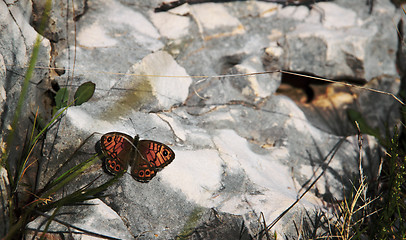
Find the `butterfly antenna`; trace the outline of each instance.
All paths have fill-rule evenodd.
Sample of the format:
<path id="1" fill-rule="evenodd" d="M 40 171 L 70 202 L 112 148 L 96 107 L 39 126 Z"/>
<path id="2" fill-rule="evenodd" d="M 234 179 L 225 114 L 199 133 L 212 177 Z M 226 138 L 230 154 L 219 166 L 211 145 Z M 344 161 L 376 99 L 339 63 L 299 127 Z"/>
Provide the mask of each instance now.
<path id="1" fill-rule="evenodd" d="M 141 135 L 143 135 L 148 132 L 152 130 L 156 129 L 156 127 L 153 127 L 141 133 Z M 136 128 L 134 123 L 132 119 L 133 118 L 129 118 L 129 119 L 131 122 L 133 126 L 134 131 Z"/>
<path id="2" fill-rule="evenodd" d="M 103 135 L 103 133 L 97 132 L 93 132 L 89 138 L 94 135 Z"/>
<path id="3" fill-rule="evenodd" d="M 138 148 L 134 143 L 131 143 L 131 144 L 134 148 L 135 150 L 144 162 L 148 164 L 150 167 L 155 167 L 146 159 L 145 158 L 141 153 Z M 138 138 L 138 136 L 135 137 Z M 138 139 L 137 141 L 139 141 Z"/>
<path id="4" fill-rule="evenodd" d="M 130 117 L 129 119 L 131 122 L 133 126 L 133 129 L 135 129 L 135 125 L 132 119 Z"/>
<path id="5" fill-rule="evenodd" d="M 143 135 L 148 132 L 152 130 L 156 129 L 156 127 L 153 127 L 141 133 Z"/>
<path id="6" fill-rule="evenodd" d="M 139 151 L 137 147 L 132 140 L 133 139 L 128 139 L 128 138 L 124 136 L 124 139 L 130 143 L 135 150 L 136 151 L 137 151 L 139 155 L 140 155 L 143 160 L 151 166 L 152 166 L 150 162 L 146 160 L 143 156 Z"/>
<path id="7" fill-rule="evenodd" d="M 134 139 L 130 139 L 125 136 L 122 137 L 127 141 L 127 142 L 131 144 L 131 146 L 135 148 L 136 150 L 137 148 L 134 143 L 133 140 Z"/>

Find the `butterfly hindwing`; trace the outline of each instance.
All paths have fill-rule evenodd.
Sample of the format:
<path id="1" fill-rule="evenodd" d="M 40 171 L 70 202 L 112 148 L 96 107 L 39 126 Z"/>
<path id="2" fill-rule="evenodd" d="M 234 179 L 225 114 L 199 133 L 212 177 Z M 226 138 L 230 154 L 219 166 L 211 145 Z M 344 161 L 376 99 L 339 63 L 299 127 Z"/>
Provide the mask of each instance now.
<path id="1" fill-rule="evenodd" d="M 104 162 L 104 166 L 107 171 L 113 175 L 116 175 L 121 172 L 126 171 L 127 171 L 128 167 L 128 163 L 127 165 L 124 163 L 120 162 L 116 159 L 114 159 L 110 157 L 105 157 Z"/>
<path id="2" fill-rule="evenodd" d="M 134 179 L 140 182 L 144 182 L 144 183 L 148 182 L 156 175 L 157 171 L 157 169 L 150 163 L 146 161 L 139 155 L 137 155 L 131 167 L 131 174 Z"/>

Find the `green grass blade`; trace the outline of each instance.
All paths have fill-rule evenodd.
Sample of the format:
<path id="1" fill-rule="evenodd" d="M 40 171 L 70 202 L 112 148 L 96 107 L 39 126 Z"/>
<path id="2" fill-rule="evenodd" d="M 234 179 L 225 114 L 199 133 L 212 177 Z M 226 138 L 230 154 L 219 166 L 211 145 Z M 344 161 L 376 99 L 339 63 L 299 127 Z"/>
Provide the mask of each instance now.
<path id="1" fill-rule="evenodd" d="M 82 202 L 88 200 L 94 199 L 100 197 L 99 195 L 109 187 L 115 183 L 118 179 L 124 175 L 124 173 L 121 173 L 110 179 L 106 182 L 99 186 L 94 188 L 89 188 L 90 184 L 56 201 L 42 207 L 41 211 L 45 212 L 58 206 L 74 205 Z"/>
<path id="2" fill-rule="evenodd" d="M 56 215 L 60 208 L 58 206 L 49 218 L 47 222 L 43 232 L 42 233 L 42 237 L 41 235 L 40 239 L 41 240 L 45 239 L 45 235 L 48 231 L 49 227 Z"/>
<path id="3" fill-rule="evenodd" d="M 46 188 L 48 189 L 43 197 L 47 197 L 50 195 L 63 187 L 92 165 L 98 160 L 98 154 L 96 154 L 86 161 L 81 163 L 80 164 L 75 166 L 64 173 L 59 177 L 50 183 Z"/>
<path id="4" fill-rule="evenodd" d="M 48 127 L 56 121 L 58 117 L 62 115 L 74 102 L 72 102 L 67 106 L 55 116 L 52 119 L 36 136 L 32 141 L 31 140 L 29 151 L 27 152 L 31 153 L 37 142 L 41 136 L 48 128 Z M 12 192 L 15 192 L 17 189 L 20 181 L 27 167 L 27 163 L 29 159 L 29 155 L 27 155 L 24 162 L 21 166 L 18 166 L 15 179 L 15 184 L 16 185 L 12 186 Z"/>
<path id="5" fill-rule="evenodd" d="M 56 121 L 59 117 L 60 116 L 72 105 L 74 104 L 73 100 L 72 102 L 56 115 L 52 118 L 50 122 L 38 133 L 32 142 L 34 143 L 37 142 L 37 141 L 46 130 Z M 32 145 L 31 147 L 33 147 Z"/>
<path id="6" fill-rule="evenodd" d="M 49 190 L 51 186 L 51 183 L 54 182 L 58 175 L 58 179 L 62 174 L 59 174 L 60 170 L 64 169 L 64 168 L 73 158 L 79 150 L 87 141 L 93 137 L 95 133 L 93 133 L 85 139 L 71 155 L 63 164 L 60 168 L 58 168 L 54 175 L 50 177 L 49 181 L 45 184 L 45 187 L 41 190 L 39 194 Z"/>

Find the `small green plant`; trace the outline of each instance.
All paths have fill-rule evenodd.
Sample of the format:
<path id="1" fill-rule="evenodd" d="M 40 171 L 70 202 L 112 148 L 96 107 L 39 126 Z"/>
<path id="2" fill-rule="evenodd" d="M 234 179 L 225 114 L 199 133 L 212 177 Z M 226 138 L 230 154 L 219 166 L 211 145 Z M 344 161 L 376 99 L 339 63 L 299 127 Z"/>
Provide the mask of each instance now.
<path id="1" fill-rule="evenodd" d="M 333 215 L 325 213 L 304 217 L 302 222 L 297 228 L 297 235 L 306 239 L 341 239 L 345 240 L 354 239 L 406 239 L 406 128 L 403 123 L 400 130 L 395 126 L 392 131 L 387 130 L 383 136 L 379 128 L 371 127 L 361 113 L 349 108 L 347 115 L 358 131 L 359 157 L 359 175 L 352 183 L 352 189 L 343 192 L 343 200 L 335 201 L 332 205 L 334 210 Z M 362 137 L 364 133 L 376 138 L 385 154 L 382 158 L 377 176 L 365 176 L 362 164 Z M 263 228 L 255 239 L 273 239 L 270 235 L 272 227 L 308 192 L 324 173 L 324 170 L 306 189 L 304 193 L 288 208 L 269 225 L 264 224 Z M 401 94 L 400 98 L 394 97 L 402 104 L 400 109 L 403 114 L 402 122 L 406 122 L 406 108 L 403 103 L 405 99 Z M 325 161 L 327 166 L 342 142 L 338 142 L 329 161 Z M 309 223 L 312 226 L 303 226 Z"/>
<path id="2" fill-rule="evenodd" d="M 118 175 L 97 187 L 92 186 L 95 180 L 71 193 L 67 195 L 56 198 L 52 196 L 60 195 L 59 191 L 75 179 L 98 160 L 98 154 L 94 155 L 85 161 L 67 170 L 63 170 L 66 165 L 75 157 L 76 151 L 65 162 L 42 188 L 38 189 L 34 184 L 29 182 L 26 177 L 26 173 L 31 167 L 37 163 L 38 159 L 33 153 L 42 135 L 62 114 L 67 108 L 73 104 L 72 102 L 56 115 L 53 118 L 42 130 L 35 134 L 37 121 L 37 117 L 35 117 L 32 131 L 20 158 L 15 166 L 11 167 L 10 161 L 12 159 L 8 153 L 3 154 L 1 160 L 5 165 L 8 178 L 8 183 L 2 185 L 7 187 L 1 191 L 6 192 L 6 202 L 2 203 L 8 215 L 8 222 L 9 226 L 6 234 L 3 239 L 21 239 L 24 235 L 27 224 L 40 216 L 45 216 L 48 211 L 55 210 L 52 215 L 48 217 L 48 222 L 44 231 L 46 232 L 50 223 L 54 218 L 56 213 L 64 206 L 80 204 L 87 200 L 97 198 L 102 196 L 102 192 L 114 183 L 122 174 Z M 93 136 L 91 134 L 77 150 Z M 35 174 L 39 175 L 41 172 L 37 171 Z M 5 151 L 9 151 L 6 147 Z"/>
<path id="3" fill-rule="evenodd" d="M 95 84 L 89 81 L 90 82 L 86 82 L 79 86 L 74 95 L 74 101 L 73 105 L 78 106 L 86 102 L 93 96 L 95 89 Z M 67 88 L 61 88 L 56 92 L 55 99 L 55 105 L 53 108 L 53 115 L 55 115 L 59 110 L 64 108 L 68 106 L 69 98 L 69 92 Z"/>
<path id="4" fill-rule="evenodd" d="M 11 153 L 11 149 L 16 131 L 25 132 L 19 123 L 23 107 L 28 91 L 28 87 L 35 65 L 40 45 L 40 34 L 42 33 L 51 8 L 51 0 L 46 0 L 45 10 L 38 36 L 34 46 L 32 55 L 23 84 L 21 93 L 14 114 L 10 129 L 5 142 L 2 145 L 0 160 L 0 170 L 5 169 L 2 173 L 3 177 L 0 181 L 1 202 L 3 210 L 3 215 L 6 219 L 5 234 L 1 239 L 23 239 L 26 232 L 26 225 L 40 216 L 47 216 L 47 222 L 41 237 L 43 239 L 51 223 L 61 208 L 68 205 L 83 204 L 84 201 L 100 197 L 102 196 L 102 192 L 114 183 L 122 174 L 116 176 L 98 186 L 93 186 L 96 178 L 85 186 L 78 189 L 67 195 L 61 194 L 61 189 L 71 183 L 98 160 L 98 153 L 77 165 L 66 170 L 64 167 L 75 157 L 76 151 L 66 160 L 62 167 L 57 170 L 47 183 L 41 184 L 40 188 L 33 182 L 28 173 L 36 175 L 35 179 L 40 179 L 41 172 L 33 170 L 35 165 L 42 159 L 35 152 L 42 136 L 52 124 L 56 122 L 63 112 L 73 105 L 79 105 L 89 100 L 92 96 L 96 86 L 90 82 L 84 83 L 77 89 L 72 102 L 68 102 L 68 93 L 67 89 L 61 89 L 56 95 L 55 100 L 57 104 L 52 120 L 46 124 L 35 114 L 31 131 L 27 131 L 27 139 L 23 147 L 19 148 L 18 153 Z M 52 216 L 47 215 L 52 209 L 53 211 Z M 91 137 L 90 135 L 83 144 Z"/>
<path id="5" fill-rule="evenodd" d="M 64 206 L 83 203 L 83 201 L 100 197 L 102 192 L 115 182 L 122 174 L 117 176 L 102 184 L 100 186 L 92 187 L 94 181 L 70 194 L 56 199 L 52 199 L 63 187 L 70 183 L 98 160 L 98 155 L 96 154 L 85 161 L 64 171 L 62 166 L 41 189 L 37 189 L 34 183 L 28 181 L 26 172 L 36 164 L 39 158 L 33 154 L 38 144 L 39 140 L 44 133 L 62 114 L 67 108 L 75 103 L 84 103 L 85 96 L 89 96 L 89 87 L 81 87 L 81 91 L 77 91 L 75 102 L 71 102 L 55 115 L 49 123 L 42 127 L 38 127 L 38 117 L 36 113 L 32 130 L 25 145 L 22 149 L 21 156 L 15 165 L 10 162 L 15 159 L 9 153 L 9 147 L 12 143 L 12 136 L 16 130 L 18 124 L 13 124 L 4 149 L 1 156 L 1 166 L 5 166 L 8 182 L 3 182 L 6 189 L 0 189 L 7 194 L 2 205 L 7 212 L 8 226 L 7 232 L 3 239 L 21 239 L 24 235 L 27 224 L 31 221 L 51 210 L 55 210 L 49 218 L 45 232 L 47 231 L 49 224 L 54 218 L 55 214 Z M 62 165 L 64 166 L 72 160 L 76 152 L 74 152 L 70 158 Z M 25 95 L 21 94 L 20 99 L 24 99 Z M 38 170 L 35 174 L 41 174 Z M 19 116 L 17 111 L 15 115 Z M 36 134 L 37 128 L 39 130 Z"/>
<path id="6" fill-rule="evenodd" d="M 387 151 L 386 158 L 382 168 L 382 174 L 378 180 L 381 185 L 379 189 L 379 197 L 374 205 L 374 211 L 380 213 L 372 217 L 373 227 L 371 225 L 370 234 L 378 239 L 406 239 L 406 223 L 405 219 L 406 213 L 406 164 L 405 149 L 401 149 L 399 143 L 399 136 L 396 128 L 394 134 L 390 141 Z"/>
<path id="7" fill-rule="evenodd" d="M 360 122 L 359 128 L 361 132 L 369 134 L 375 137 L 386 152 L 381 165 L 381 170 L 378 174 L 378 180 L 366 182 L 367 179 L 361 174 L 360 179 L 360 185 L 355 194 L 351 193 L 345 200 L 339 211 L 341 214 L 339 219 L 344 219 L 337 227 L 343 235 L 343 239 L 358 239 L 362 235 L 367 236 L 371 239 L 406 239 L 406 223 L 405 219 L 406 213 L 406 152 L 405 145 L 401 144 L 402 140 L 396 125 L 391 136 L 382 137 L 378 129 L 374 129 L 368 125 L 366 120 L 360 114 L 352 110 L 349 113 L 350 119 Z M 364 199 L 361 199 L 359 193 L 365 193 Z M 401 109 L 405 108 L 402 105 Z"/>

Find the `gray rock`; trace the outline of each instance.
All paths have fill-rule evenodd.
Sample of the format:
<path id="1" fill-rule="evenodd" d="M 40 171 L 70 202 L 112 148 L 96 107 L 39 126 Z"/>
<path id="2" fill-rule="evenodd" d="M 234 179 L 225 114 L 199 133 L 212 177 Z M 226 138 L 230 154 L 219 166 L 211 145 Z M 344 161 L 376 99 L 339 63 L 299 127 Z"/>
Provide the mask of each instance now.
<path id="1" fill-rule="evenodd" d="M 134 237 L 129 233 L 120 216 L 108 206 L 99 200 L 91 200 L 84 203 L 88 204 L 83 206 L 67 207 L 64 210 L 65 214 L 61 214 L 58 218 L 58 222 L 54 221 L 51 224 L 51 229 L 55 231 L 65 231 L 66 227 L 64 223 L 67 223 L 75 226 L 80 226 L 83 231 L 94 232 L 100 235 L 109 236 L 113 236 L 119 239 L 134 239 Z M 32 229 L 43 230 L 47 221 L 46 217 L 40 217 L 28 224 L 28 228 Z M 77 229 L 72 229 L 72 234 L 76 239 L 80 239 L 81 235 Z M 32 233 L 32 236 L 39 234 Z M 73 217 L 71 213 L 69 212 L 74 213 Z M 99 235 L 94 237 L 100 237 Z M 81 238 L 85 240 L 85 237 Z"/>
<path id="2" fill-rule="evenodd" d="M 144 3 L 109 0 L 101 2 L 94 1 L 78 2 L 80 12 L 76 24 L 76 35 L 63 27 L 64 20 L 60 17 L 67 6 L 59 6 L 53 10 L 52 20 L 57 24 L 45 35 L 56 40 L 52 57 L 48 54 L 48 61 L 65 70 L 51 77 L 62 87 L 67 86 L 73 93 L 76 86 L 88 81 L 96 83 L 96 93 L 90 101 L 78 106 L 71 106 L 46 136 L 44 152 L 48 160 L 44 166 L 45 179 L 49 178 L 76 149 L 83 143 L 71 165 L 79 164 L 95 152 L 95 144 L 104 133 L 116 131 L 161 142 L 171 147 L 176 155 L 175 160 L 161 171 L 148 183 L 137 182 L 130 175 L 130 171 L 105 193 L 109 196 L 93 201 L 96 205 L 78 209 L 68 208 L 78 214 L 62 218 L 66 222 L 97 233 L 124 239 L 171 239 L 176 237 L 212 239 L 261 237 L 263 227 L 258 221 L 263 214 L 268 224 L 274 220 L 300 196 L 314 178 L 324 170 L 324 175 L 310 192 L 278 222 L 272 230 L 288 238 L 297 236 L 293 222 L 300 223 L 305 214 L 316 216 L 315 209 L 328 212 L 323 206 L 323 202 L 342 198 L 342 187 L 351 187 L 352 176 L 358 173 L 358 144 L 355 132 L 346 121 L 345 111 L 351 104 L 337 108 L 337 115 L 331 114 L 321 107 L 317 109 L 295 103 L 288 97 L 275 94 L 281 82 L 281 73 L 277 70 L 287 70 L 335 79 L 352 79 L 365 81 L 373 87 L 379 87 L 396 94 L 398 87 L 395 64 L 396 32 L 392 19 L 397 22 L 403 14 L 387 0 L 376 0 L 371 15 L 363 2 L 343 0 L 318 3 L 309 8 L 304 6 L 288 6 L 258 1 L 240 1 L 223 3 L 185 4 L 166 12 L 152 12 L 162 1 L 151 1 Z M 378 127 L 382 127 L 381 117 L 392 116 L 396 124 L 397 114 L 391 115 L 390 107 L 395 108 L 397 103 L 389 96 L 353 88 L 353 94 L 359 96 L 354 104 Z M 101 161 L 68 187 L 67 192 L 76 190 L 100 175 L 99 184 L 111 177 L 102 171 Z M 365 136 L 363 165 L 373 170 L 379 162 L 377 155 L 378 145 L 373 137 Z M 25 41 L 20 40 L 8 47 L 9 52 L 0 52 L 7 70 L 12 71 L 10 56 L 20 56 L 13 66 L 23 66 L 27 58 L 19 47 Z M 10 95 L 14 90 L 5 83 L 6 101 L 15 101 Z M 2 49 L 11 43 L 3 37 L 0 42 Z M 10 16 L 2 15 L 2 22 L 11 21 Z M 63 226 L 51 225 L 53 230 L 64 230 Z M 30 228 L 39 228 L 38 222 L 31 222 Z M 11 8 L 0 4 L 2 13 Z M 70 40 L 63 40 L 65 33 Z M 30 30 L 19 28 L 24 33 Z M 70 41 L 76 36 L 77 42 Z M 93 133 L 92 138 L 84 142 Z"/>

